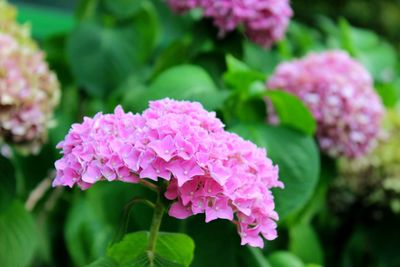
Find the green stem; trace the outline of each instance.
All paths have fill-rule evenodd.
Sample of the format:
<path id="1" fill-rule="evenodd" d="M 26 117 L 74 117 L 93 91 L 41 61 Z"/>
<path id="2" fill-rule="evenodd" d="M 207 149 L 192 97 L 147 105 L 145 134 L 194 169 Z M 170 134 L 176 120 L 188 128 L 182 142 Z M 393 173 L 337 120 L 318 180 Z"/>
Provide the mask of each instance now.
<path id="1" fill-rule="evenodd" d="M 162 200 L 162 196 L 158 195 L 158 198 L 155 207 L 152 222 L 150 229 L 150 233 L 148 245 L 147 254 L 149 261 L 150 265 L 148 266 L 152 267 L 154 266 L 155 252 L 157 238 L 165 208 L 164 204 Z"/>

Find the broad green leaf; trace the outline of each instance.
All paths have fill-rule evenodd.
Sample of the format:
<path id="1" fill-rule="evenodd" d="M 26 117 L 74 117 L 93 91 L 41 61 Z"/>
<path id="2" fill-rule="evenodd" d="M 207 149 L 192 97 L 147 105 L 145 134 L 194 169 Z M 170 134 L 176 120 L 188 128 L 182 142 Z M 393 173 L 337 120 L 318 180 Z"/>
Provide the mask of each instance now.
<path id="1" fill-rule="evenodd" d="M 145 0 L 103 0 L 102 2 L 107 9 L 107 10 L 120 19 L 125 19 L 130 17 L 134 15 L 141 10 L 142 5 Z"/>
<path id="2" fill-rule="evenodd" d="M 392 45 L 385 41 L 376 34 L 374 32 L 359 28 L 353 27 L 345 20 L 341 18 L 339 25 L 342 48 L 346 49 L 364 65 L 371 73 L 375 80 L 384 81 L 392 80 L 394 77 L 394 69 L 397 63 L 397 54 L 395 49 Z"/>
<path id="3" fill-rule="evenodd" d="M 157 238 L 155 253 L 155 266 L 189 266 L 193 259 L 194 247 L 194 243 L 190 237 L 184 234 L 166 233 L 160 232 Z M 122 241 L 111 246 L 107 251 L 107 255 L 115 260 L 123 266 L 148 266 L 147 249 L 149 234 L 148 232 L 138 232 L 125 235 Z"/>
<path id="4" fill-rule="evenodd" d="M 283 251 L 278 251 L 273 253 L 267 258 L 270 263 L 272 267 L 305 267 L 304 263 L 298 258 L 294 255 L 289 252 Z"/>
<path id="5" fill-rule="evenodd" d="M 294 254 L 300 258 L 303 262 L 308 263 L 319 264 L 323 264 L 324 260 L 324 254 L 320 242 L 316 233 L 310 224 L 299 224 L 294 226 L 289 229 L 289 250 Z"/>
<path id="6" fill-rule="evenodd" d="M 113 259 L 109 257 L 102 257 L 89 265 L 86 267 L 120 267 L 120 265 Z"/>
<path id="7" fill-rule="evenodd" d="M 37 238 L 37 229 L 33 218 L 25 209 L 22 203 L 18 201 L 14 201 L 5 212 L 0 214 L 0 266 L 9 267 L 29 267 L 32 260 L 38 244 Z"/>
<path id="8" fill-rule="evenodd" d="M 280 60 L 280 56 L 277 51 L 271 50 L 272 51 L 267 51 L 261 47 L 247 40 L 244 40 L 244 50 L 243 61 L 251 68 L 264 73 L 269 73 L 273 72 L 273 71 Z"/>
<path id="9" fill-rule="evenodd" d="M 267 149 L 268 155 L 279 168 L 279 175 L 285 186 L 284 190 L 280 189 L 273 190 L 275 198 L 276 209 L 281 219 L 303 207 L 312 195 L 318 180 L 320 168 L 319 152 L 314 140 L 310 137 L 285 127 L 274 127 L 261 123 L 254 123 L 252 124 L 240 124 L 231 129 L 233 131 L 241 135 L 241 136 L 254 142 L 258 145 Z"/>
<path id="10" fill-rule="evenodd" d="M 71 260 L 75 263 L 76 266 L 85 266 L 103 255 L 105 251 L 112 234 L 112 228 L 104 222 L 104 218 L 95 210 L 90 206 L 87 200 L 82 198 L 75 200 L 68 214 L 65 229 L 65 235 L 66 243 Z"/>
<path id="11" fill-rule="evenodd" d="M 181 65 L 168 69 L 163 72 L 151 83 L 150 87 L 142 91 L 136 99 L 131 99 L 134 101 L 131 105 L 133 110 L 138 111 L 144 110 L 148 105 L 148 101 L 161 99 L 167 97 L 179 100 L 187 100 L 198 101 L 202 103 L 206 109 L 213 110 L 220 106 L 225 99 L 226 93 L 217 89 L 213 81 L 206 71 L 199 67 L 192 65 Z"/>
<path id="12" fill-rule="evenodd" d="M 321 43 L 320 39 L 320 34 L 316 30 L 298 22 L 292 21 L 289 26 L 287 32 L 286 36 L 287 40 L 286 44 L 290 45 L 290 54 L 297 56 L 302 56 L 306 54 L 310 51 L 320 50 L 324 49 Z"/>
<path id="13" fill-rule="evenodd" d="M 398 89 L 395 84 L 389 83 L 385 83 L 387 84 L 379 84 L 375 86 L 375 88 L 379 95 L 383 103 L 386 107 L 394 107 L 396 104 L 398 100 Z"/>
<path id="14" fill-rule="evenodd" d="M 18 4 L 18 21 L 25 23 L 29 23 L 32 28 L 32 32 L 33 36 L 42 39 L 62 33 L 70 32 L 73 28 L 75 24 L 74 15 L 61 10 L 43 7 L 39 7 L 32 5 L 22 4 Z"/>
<path id="15" fill-rule="evenodd" d="M 279 118 L 280 124 L 292 127 L 300 131 L 310 135 L 314 134 L 317 126 L 312 114 L 302 101 L 297 97 L 289 93 L 279 90 L 268 90 L 265 94 L 272 103 L 275 111 Z"/>
<path id="16" fill-rule="evenodd" d="M 16 193 L 16 180 L 14 168 L 10 160 L 4 157 L 0 154 L 0 214 L 9 207 L 10 203 L 11 204 Z"/>
<path id="17" fill-rule="evenodd" d="M 237 59 L 231 55 L 227 55 L 226 57 L 226 61 L 227 67 L 229 72 L 246 71 L 252 70 L 245 64 L 245 63 Z"/>
<path id="18" fill-rule="evenodd" d="M 230 87 L 235 89 L 247 91 L 252 83 L 259 81 L 265 81 L 266 75 L 260 72 L 252 70 L 243 62 L 230 55 L 226 56 L 226 62 L 228 70 L 224 75 L 224 82 Z"/>
<path id="19" fill-rule="evenodd" d="M 79 25 L 70 37 L 67 47 L 67 53 L 73 75 L 74 75 L 79 85 L 83 87 L 88 93 L 94 96 L 106 96 L 110 91 L 114 90 L 133 72 L 138 73 L 152 52 L 155 46 L 158 29 L 158 22 L 153 8 L 151 4 L 146 2 L 141 11 L 139 12 L 127 22 L 118 24 L 113 27 L 96 22 L 84 22 Z"/>
<path id="20" fill-rule="evenodd" d="M 187 38 L 182 40 L 179 40 L 174 42 L 164 50 L 162 52 L 157 58 L 154 68 L 153 72 L 152 77 L 156 77 L 162 72 L 167 69 L 177 65 L 184 64 L 189 58 L 189 54 L 191 53 L 190 48 L 190 42 Z"/>

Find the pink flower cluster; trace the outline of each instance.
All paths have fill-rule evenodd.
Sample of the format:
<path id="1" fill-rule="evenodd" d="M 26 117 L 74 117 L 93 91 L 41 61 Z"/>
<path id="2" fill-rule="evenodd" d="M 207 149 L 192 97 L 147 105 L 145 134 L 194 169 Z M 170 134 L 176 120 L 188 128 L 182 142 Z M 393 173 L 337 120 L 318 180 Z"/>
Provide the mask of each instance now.
<path id="1" fill-rule="evenodd" d="M 219 28 L 221 37 L 228 32 L 232 31 L 240 25 L 243 25 L 246 35 L 254 42 L 265 47 L 269 47 L 275 42 L 283 38 L 285 32 L 293 13 L 288 0 L 168 0 L 168 3 L 175 12 L 182 13 L 194 8 L 199 8 L 203 10 L 205 17 L 212 18 L 215 25 Z"/>
<path id="2" fill-rule="evenodd" d="M 52 117 L 53 110 L 58 102 L 59 94 L 59 85 L 55 74 L 50 71 L 47 64 L 44 60 L 44 56 L 30 37 L 29 32 L 23 27 L 16 24 L 14 20 L 15 13 L 12 8 L 2 1 L 0 4 L 0 14 L 6 14 L 0 21 L 0 137 L 1 141 L 14 144 L 23 149 L 29 153 L 33 153 L 37 152 L 45 141 L 47 136 L 47 130 Z M 9 18 L 13 21 L 6 21 L 5 18 Z M 10 29 L 10 33 L 6 31 Z"/>
<path id="3" fill-rule="evenodd" d="M 329 155 L 334 156 L 358 157 L 364 155 L 375 146 L 379 132 L 384 110 L 379 97 L 374 90 L 372 78 L 365 68 L 343 51 L 331 51 L 322 53 L 313 53 L 302 59 L 280 64 L 275 72 L 270 78 L 267 84 L 268 88 L 281 89 L 298 96 L 310 109 L 318 124 L 317 135 L 320 147 Z"/>
<path id="4" fill-rule="evenodd" d="M 63 157 L 56 162 L 57 176 L 52 185 L 77 186 L 85 190 L 96 182 L 102 180 L 138 183 L 143 179 L 160 180 L 169 181 L 165 197 L 173 202 L 168 214 L 181 219 L 200 213 L 205 213 L 207 222 L 220 218 L 235 221 L 243 243 L 262 248 L 263 242 L 260 233 L 269 241 L 277 236 L 275 222 L 279 218 L 274 209 L 274 200 L 270 188 L 284 186 L 278 179 L 278 169 L 266 155 L 266 151 L 234 134 L 224 131 L 224 126 L 214 113 L 207 112 L 199 103 L 165 99 L 149 103 L 150 107 L 142 114 L 124 113 L 121 107 L 117 107 L 114 114 L 98 114 L 93 118 L 85 118 L 83 124 L 74 124 L 65 139 L 57 146 L 63 150 Z"/>

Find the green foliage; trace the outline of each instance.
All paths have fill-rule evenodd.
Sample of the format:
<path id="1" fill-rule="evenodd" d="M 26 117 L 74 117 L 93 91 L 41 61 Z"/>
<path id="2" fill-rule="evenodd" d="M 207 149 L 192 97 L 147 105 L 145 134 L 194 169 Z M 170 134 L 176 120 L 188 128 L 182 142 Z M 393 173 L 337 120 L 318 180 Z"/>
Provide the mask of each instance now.
<path id="1" fill-rule="evenodd" d="M 49 189 L 41 194 L 32 214 L 28 213 L 21 202 L 29 198 L 43 178 L 51 176 L 58 153 L 54 147 L 65 135 L 72 124 L 101 111 L 109 113 L 120 103 L 127 111 L 140 112 L 148 106 L 148 101 L 169 97 L 174 99 L 200 101 L 208 111 L 215 111 L 227 128 L 267 149 L 268 155 L 279 168 L 285 188 L 273 190 L 279 218 L 278 239 L 272 242 L 266 241 L 264 250 L 241 245 L 236 225 L 226 220 L 217 220 L 206 224 L 202 215 L 184 220 L 178 220 L 165 216 L 156 247 L 155 266 L 232 267 L 377 267 L 396 267 L 400 265 L 399 242 L 396 232 L 400 220 L 382 207 L 372 207 L 359 202 L 350 213 L 337 214 L 334 208 L 336 202 L 331 189 L 337 175 L 336 160 L 320 156 L 314 137 L 317 126 L 313 116 L 302 101 L 292 94 L 266 88 L 266 82 L 279 63 L 297 58 L 312 52 L 330 49 L 345 49 L 372 73 L 376 90 L 386 107 L 395 108 L 400 95 L 400 70 L 397 47 L 369 29 L 355 27 L 345 19 L 336 20 L 317 15 L 323 6 L 336 5 L 317 0 L 312 6 L 301 6 L 302 1 L 292 2 L 296 16 L 291 22 L 284 39 L 269 49 L 264 49 L 251 42 L 238 31 L 231 32 L 221 39 L 210 20 L 203 20 L 199 10 L 180 15 L 172 13 L 165 0 L 80 0 L 73 16 L 73 12 L 27 4 L 20 5 L 18 20 L 31 25 L 34 36 L 44 50 L 51 68 L 56 71 L 62 86 L 62 100 L 56 112 L 54 128 L 50 129 L 49 142 L 37 156 L 15 155 L 12 162 L 0 155 L 0 267 L 63 266 L 116 267 L 148 266 L 147 243 L 152 210 L 140 204 L 132 204 L 132 198 L 143 198 L 153 200 L 155 196 L 138 185 L 130 185 L 123 183 L 98 183 L 85 192 L 70 190 L 61 191 Z M 394 2 L 387 8 L 388 0 L 371 2 L 359 0 L 336 4 L 340 10 L 345 6 L 349 9 L 344 13 L 335 14 L 329 9 L 335 19 L 350 12 L 359 13 L 383 14 L 393 21 L 398 21 Z M 281 125 L 275 127 L 267 124 L 267 113 L 273 107 Z M 365 8 L 369 5 L 381 6 L 386 12 Z M 51 2 L 55 5 L 73 5 L 61 0 Z M 364 20 L 374 26 L 379 17 L 373 16 L 374 20 Z M 307 14 L 306 9 L 319 9 Z M 180 232 L 186 234 L 172 234 L 167 232 Z"/>
<path id="2" fill-rule="evenodd" d="M 322 264 L 324 263 L 322 246 L 321 245 L 316 232 L 314 230 L 311 225 L 305 224 L 299 224 L 290 228 L 289 233 L 290 238 L 289 247 L 290 252 L 291 252 L 300 258 L 304 263 Z"/>
<path id="3" fill-rule="evenodd" d="M 131 102 L 128 104 L 134 111 L 143 111 L 148 105 L 148 101 L 160 99 L 167 97 L 180 100 L 193 100 L 201 102 L 205 108 L 212 110 L 220 106 L 226 97 L 226 92 L 218 90 L 215 84 L 207 72 L 201 68 L 193 65 L 180 65 L 166 70 L 156 77 L 154 81 L 146 88 L 136 93 L 135 97 L 130 98 Z"/>
<path id="4" fill-rule="evenodd" d="M 277 251 L 268 256 L 268 260 L 271 264 L 272 267 L 305 267 L 301 260 L 294 255 L 289 252 L 283 251 Z"/>
<path id="5" fill-rule="evenodd" d="M 23 23 L 27 23 L 31 25 L 33 36 L 42 39 L 48 38 L 48 37 L 68 32 L 74 27 L 75 23 L 74 17 L 70 14 L 66 12 L 61 11 L 57 9 L 41 8 L 34 6 L 23 5 L 19 6 L 18 13 L 18 20 Z M 58 23 L 54 23 L 55 20 Z"/>
<path id="6" fill-rule="evenodd" d="M 182 234 L 166 233 L 160 232 L 157 238 L 155 253 L 155 266 L 161 267 L 164 266 L 189 266 L 193 259 L 194 247 L 194 243 L 192 239 L 186 235 Z M 136 232 L 125 236 L 122 241 L 110 247 L 107 252 L 108 257 L 112 258 L 122 266 L 148 266 L 147 245 L 149 236 L 149 232 Z"/>
<path id="7" fill-rule="evenodd" d="M 9 267 L 29 267 L 32 260 L 38 244 L 37 229 L 33 217 L 25 209 L 22 203 L 18 201 L 14 201 L 7 210 L 0 214 L 0 266 Z"/>
<path id="8" fill-rule="evenodd" d="M 136 13 L 128 22 L 120 23 L 111 17 L 105 17 L 101 20 L 83 22 L 74 30 L 69 39 L 67 50 L 72 72 L 78 83 L 89 94 L 93 96 L 102 97 L 108 95 L 111 91 L 115 89 L 132 73 L 142 72 L 143 68 L 142 64 L 149 58 L 155 46 L 158 32 L 158 21 L 153 6 L 149 3 L 145 2 L 142 6 L 141 11 Z"/>
<path id="9" fill-rule="evenodd" d="M 14 167 L 10 161 L 6 158 L 0 155 L 0 214 L 9 207 L 10 203 L 11 204 L 16 193 L 16 180 Z"/>
<path id="10" fill-rule="evenodd" d="M 274 110 L 278 115 L 280 124 L 290 126 L 294 128 L 307 134 L 312 135 L 315 133 L 317 127 L 316 122 L 308 108 L 305 105 L 299 98 L 289 93 L 283 91 L 275 90 L 268 90 L 265 94 L 272 103 Z"/>
<path id="11" fill-rule="evenodd" d="M 274 191 L 276 207 L 281 219 L 304 206 L 311 196 L 317 183 L 319 175 L 319 166 L 320 166 L 318 149 L 313 139 L 296 131 L 283 127 L 272 127 L 265 124 L 242 124 L 234 127 L 231 130 L 267 149 L 268 155 L 279 167 L 280 171 L 280 177 L 285 186 L 285 190 L 279 189 Z"/>
<path id="12" fill-rule="evenodd" d="M 83 199 L 78 199 L 71 208 L 66 221 L 65 230 L 65 237 L 68 250 L 73 261 L 78 266 L 84 266 L 103 255 L 103 253 L 109 242 L 111 235 L 111 228 L 98 213 L 93 210 L 87 201 Z"/>

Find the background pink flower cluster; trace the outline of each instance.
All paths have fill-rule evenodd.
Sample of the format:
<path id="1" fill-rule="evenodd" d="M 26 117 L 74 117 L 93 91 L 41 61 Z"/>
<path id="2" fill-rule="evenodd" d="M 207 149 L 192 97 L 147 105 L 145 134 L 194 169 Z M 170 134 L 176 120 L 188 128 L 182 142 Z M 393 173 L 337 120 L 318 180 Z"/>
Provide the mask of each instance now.
<path id="1" fill-rule="evenodd" d="M 136 183 L 145 178 L 156 181 L 160 179 L 169 181 L 165 197 L 173 202 L 169 212 L 171 216 L 182 219 L 200 213 L 205 213 L 207 222 L 220 218 L 235 221 L 243 243 L 262 248 L 263 242 L 260 233 L 269 241 L 277 236 L 275 222 L 279 218 L 274 209 L 274 200 L 270 188 L 284 186 L 278 179 L 278 169 L 266 155 L 266 151 L 234 134 L 224 131 L 224 126 L 214 113 L 209 113 L 198 103 L 166 99 L 149 103 L 150 107 L 142 115 L 123 112 L 122 108 L 117 107 L 114 114 L 104 115 L 99 113 L 93 118 L 85 118 L 83 124 L 74 124 L 65 139 L 57 147 L 62 149 L 63 157 L 56 162 L 57 176 L 52 185 L 77 186 L 86 189 L 96 182 L 102 180 L 112 181 L 117 180 Z"/>
<path id="2" fill-rule="evenodd" d="M 267 48 L 277 41 L 283 38 L 285 32 L 293 13 L 288 0 L 201 0 L 167 0 L 173 10 L 179 13 L 183 13 L 194 8 L 200 8 L 204 11 L 204 16 L 213 19 L 214 23 L 219 29 L 221 36 L 235 29 L 240 25 L 243 25 L 246 35 L 254 42 Z"/>
<path id="3" fill-rule="evenodd" d="M 267 84 L 269 88 L 281 89 L 294 94 L 301 98 L 310 109 L 318 124 L 317 135 L 320 147 L 331 156 L 359 157 L 365 154 L 373 148 L 379 135 L 381 121 L 383 117 L 384 109 L 380 99 L 374 90 L 372 77 L 362 65 L 350 57 L 345 51 L 330 51 L 322 53 L 313 53 L 302 59 L 280 64 L 275 72 L 270 78 Z"/>
<path id="4" fill-rule="evenodd" d="M 0 138 L 9 143 L 15 144 L 22 148 L 27 152 L 37 153 L 41 146 L 45 141 L 47 136 L 47 130 L 51 121 L 53 110 L 58 103 L 60 93 L 58 81 L 54 73 L 50 71 L 43 55 L 31 38 L 29 29 L 16 23 L 16 13 L 14 9 L 5 2 L 1 0 L 0 5 L 0 55 Z"/>

